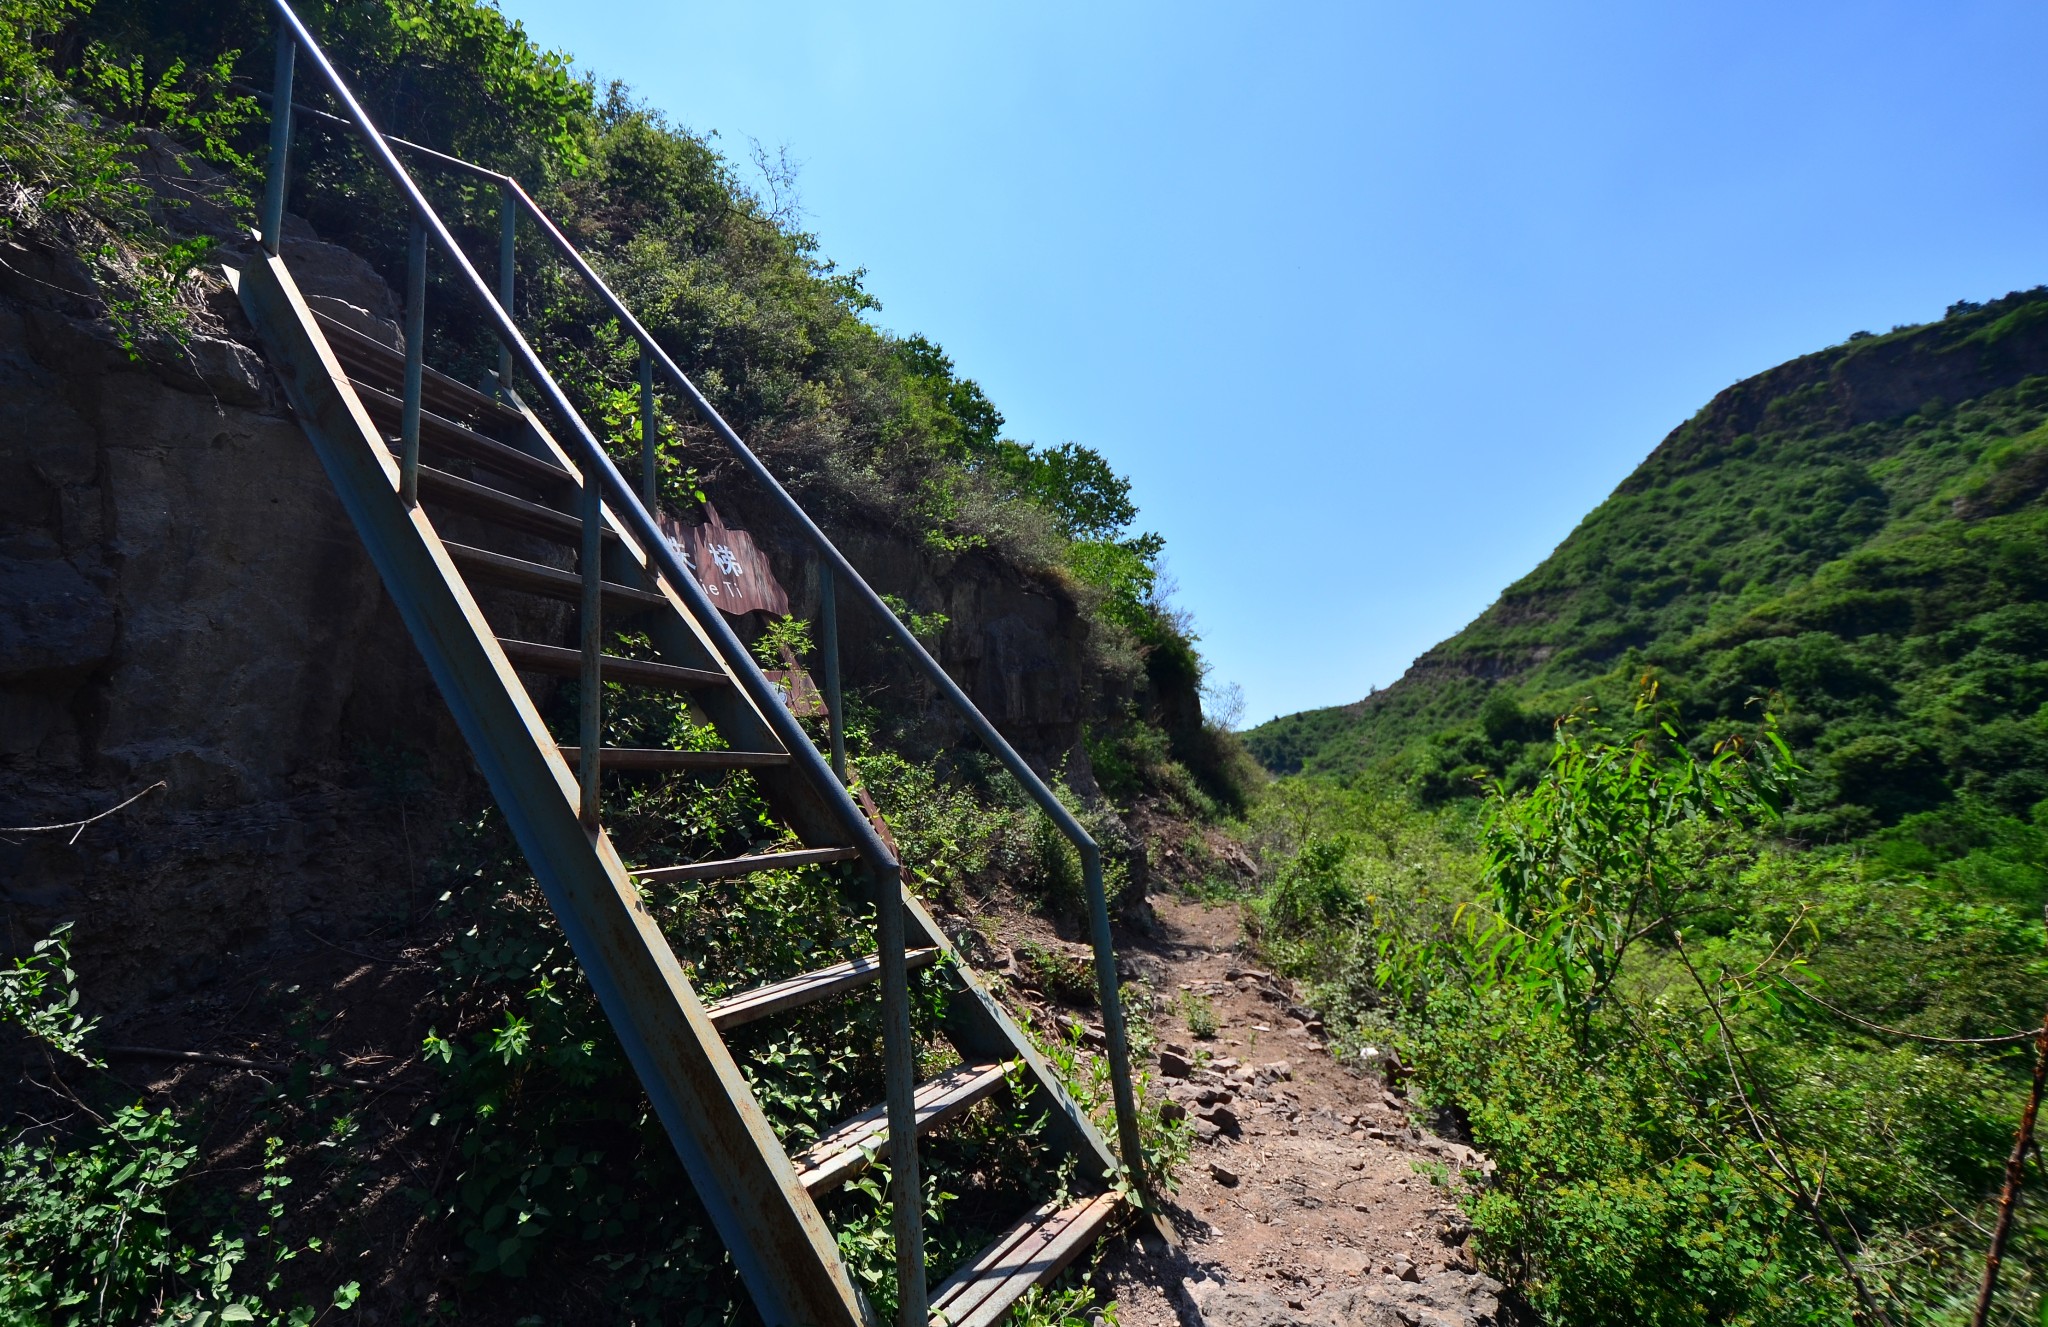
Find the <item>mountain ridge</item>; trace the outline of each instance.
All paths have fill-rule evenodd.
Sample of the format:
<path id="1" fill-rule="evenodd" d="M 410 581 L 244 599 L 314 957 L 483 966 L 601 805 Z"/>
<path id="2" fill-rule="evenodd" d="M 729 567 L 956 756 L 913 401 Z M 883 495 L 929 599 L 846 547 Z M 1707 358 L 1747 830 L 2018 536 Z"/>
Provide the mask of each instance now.
<path id="1" fill-rule="evenodd" d="M 1352 703 L 1277 718 L 1245 734 L 1251 752 L 1274 773 L 1391 773 L 1419 782 L 1426 797 L 1454 796 L 1480 775 L 1510 775 L 1547 745 L 1548 721 L 1591 694 L 1609 694 L 1647 668 L 1666 672 L 1689 719 L 1706 729 L 1730 717 L 1725 697 L 1704 698 L 1696 684 L 1730 653 L 1758 641 L 1819 632 L 1862 651 L 1872 637 L 1896 644 L 1954 627 L 1963 607 L 1986 613 L 2002 605 L 1937 585 L 1946 574 L 1916 562 L 1899 584 L 1850 585 L 1899 541 L 1936 541 L 1915 555 L 1944 565 L 1992 557 L 1951 548 L 1965 531 L 2016 519 L 2031 526 L 2048 473 L 2048 438 L 2038 437 L 2048 392 L 2048 289 L 2036 288 L 1981 305 L 1959 301 L 1942 321 L 1853 337 L 1728 386 L 1674 430 L 1537 566 L 1511 584 L 1465 628 L 1421 654 L 1394 685 Z M 2039 598 L 2029 571 L 2001 582 L 2014 605 Z M 1749 677 L 1808 705 L 1827 689 Z M 1809 600 L 1823 591 L 1834 596 L 1818 619 Z"/>

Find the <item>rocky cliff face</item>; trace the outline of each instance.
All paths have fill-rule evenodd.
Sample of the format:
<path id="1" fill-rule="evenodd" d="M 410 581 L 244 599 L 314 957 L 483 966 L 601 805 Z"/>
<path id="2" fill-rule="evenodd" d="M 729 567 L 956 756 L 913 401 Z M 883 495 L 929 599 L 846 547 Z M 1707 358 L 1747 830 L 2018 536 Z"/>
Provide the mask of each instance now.
<path id="1" fill-rule="evenodd" d="M 168 346 L 131 360 L 87 297 L 84 276 L 66 256 L 14 242 L 0 254 L 0 825 L 27 826 L 82 819 L 160 781 L 165 786 L 82 832 L 0 834 L 0 883 L 16 948 L 70 918 L 97 997 L 133 1008 L 188 997 L 242 954 L 347 938 L 394 925 L 428 901 L 416 892 L 436 831 L 485 798 L 468 756 L 325 475 L 283 402 L 224 283 L 209 277 L 202 329 L 185 353 Z M 974 554 L 944 564 L 901 535 L 857 523 L 832 531 L 878 587 L 947 617 L 941 658 L 1035 764 L 1057 764 L 1075 750 L 1092 691 L 1086 623 L 1066 590 Z M 388 287 L 358 258 L 301 233 L 286 254 L 308 294 L 372 327 L 397 313 Z M 923 710 L 926 742 L 941 750 L 965 738 L 858 611 L 842 612 L 849 683 L 885 689 L 890 706 Z M 803 617 L 817 612 L 816 573 L 770 521 L 758 530 Z M 748 503 L 735 493 L 727 518 L 743 525 Z"/>
<path id="2" fill-rule="evenodd" d="M 205 328 L 183 355 L 170 348 L 133 361 L 76 291 L 84 287 L 61 255 L 12 244 L 0 261 L 0 716 L 0 821 L 16 826 L 80 819 L 160 781 L 164 787 L 81 834 L 8 834 L 0 845 L 0 878 L 15 946 L 72 917 L 99 994 L 162 997 L 205 983 L 232 952 L 299 941 L 299 932 L 356 933 L 401 909 L 409 869 L 405 841 L 438 821 L 426 807 L 471 797 L 467 758 L 330 485 L 244 334 L 226 288 L 214 279 Z M 372 275 L 326 254 L 344 286 Z"/>

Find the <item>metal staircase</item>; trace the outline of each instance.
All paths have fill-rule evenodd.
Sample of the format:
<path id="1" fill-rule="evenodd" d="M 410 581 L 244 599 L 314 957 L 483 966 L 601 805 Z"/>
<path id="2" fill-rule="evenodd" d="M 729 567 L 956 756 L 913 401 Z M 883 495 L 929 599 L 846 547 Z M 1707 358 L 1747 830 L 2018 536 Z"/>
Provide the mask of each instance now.
<path id="1" fill-rule="evenodd" d="M 763 1319 L 772 1327 L 866 1327 L 875 1317 L 842 1260 L 815 1200 L 887 1158 L 901 1324 L 986 1327 L 1070 1263 L 1126 1208 L 1119 1172 L 1142 1190 L 1136 1119 L 1097 846 L 825 537 L 513 179 L 380 134 L 297 15 L 281 1 L 270 163 L 257 258 L 229 274 L 292 404 L 450 708 Z M 847 790 L 838 718 L 836 586 L 872 612 L 1080 850 L 1086 878 L 1122 1162 L 912 893 L 885 832 Z M 824 574 L 823 669 L 832 743 L 828 764 L 655 523 L 651 382 L 657 372 L 690 403 L 812 546 Z M 294 112 L 345 123 L 413 210 L 404 346 L 397 350 L 312 310 L 279 254 Z M 704 1004 L 641 900 L 642 887 L 843 861 L 858 906 L 874 910 L 877 952 Z M 1019 1090 L 1044 1112 L 1097 1191 L 1021 1214 L 1007 1233 L 927 1293 L 917 1138 L 1004 1090 Z M 524 216 L 640 344 L 644 435 L 639 492 L 627 482 L 510 317 L 514 227 Z M 730 1030 L 826 1000 L 867 999 L 880 986 L 886 1097 L 794 1156 L 776 1135 L 723 1038 Z M 601 820 L 605 773 L 682 777 L 736 767 L 751 770 L 767 802 L 802 848 L 639 871 L 619 858 Z M 499 375 L 491 391 L 474 389 L 423 364 L 424 273 L 429 244 L 440 251 L 500 341 Z M 402 163 L 398 152 L 498 184 L 504 206 L 499 290 L 488 287 Z M 602 747 L 604 683 L 687 694 L 725 741 L 725 750 Z M 501 636 L 474 590 L 573 603 L 580 632 L 576 648 Z M 942 1027 L 960 1065 L 919 1084 L 909 1008 L 910 972 L 933 968 L 948 990 Z M 555 741 L 520 676 L 578 679 L 578 740 Z M 344 114 L 295 106 L 291 84 L 303 59 Z M 608 634 L 624 626 L 652 644 L 653 659 L 606 653 Z M 452 517 L 502 536 L 489 548 L 444 537 Z M 534 407 L 511 389 L 530 384 Z"/>

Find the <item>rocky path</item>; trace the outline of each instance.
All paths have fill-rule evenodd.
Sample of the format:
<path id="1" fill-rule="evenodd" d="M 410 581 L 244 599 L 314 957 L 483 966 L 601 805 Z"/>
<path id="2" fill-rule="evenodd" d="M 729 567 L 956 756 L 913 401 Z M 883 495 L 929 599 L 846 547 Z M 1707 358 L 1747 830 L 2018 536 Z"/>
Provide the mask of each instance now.
<path id="1" fill-rule="evenodd" d="M 1480 1327 L 1507 1322 L 1496 1303 L 1497 1284 L 1475 1271 L 1464 1245 L 1465 1223 L 1447 1182 L 1486 1163 L 1467 1147 L 1429 1132 L 1379 1077 L 1341 1068 L 1321 1044 L 1313 1013 L 1299 1006 L 1286 984 L 1254 968 L 1243 953 L 1238 908 L 1155 897 L 1157 933 L 1126 948 L 1128 961 L 1161 997 L 1151 1015 L 1161 1045 L 1152 1068 L 1195 1123 L 1199 1140 L 1169 1207 L 1183 1246 L 1176 1252 L 1129 1242 L 1096 1274 L 1118 1301 L 1121 1327 Z M 1205 1004 L 1215 1023 L 1212 1037 L 1193 1036 L 1187 1010 Z"/>

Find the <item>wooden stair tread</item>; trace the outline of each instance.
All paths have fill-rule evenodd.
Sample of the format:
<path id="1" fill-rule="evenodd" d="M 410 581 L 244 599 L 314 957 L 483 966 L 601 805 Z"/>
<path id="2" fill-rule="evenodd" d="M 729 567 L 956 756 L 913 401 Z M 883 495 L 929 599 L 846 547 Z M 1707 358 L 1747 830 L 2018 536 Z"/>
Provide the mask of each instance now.
<path id="1" fill-rule="evenodd" d="M 424 464 L 419 468 L 419 489 L 422 500 L 462 510 L 502 525 L 572 545 L 580 545 L 583 525 L 580 518 Z M 602 538 L 616 542 L 618 534 L 608 527 L 602 530 Z"/>
<path id="2" fill-rule="evenodd" d="M 634 871 L 633 875 L 644 883 L 673 883 L 682 881 L 731 878 L 763 870 L 782 869 L 856 859 L 860 850 L 850 847 L 821 847 L 774 852 Z"/>
<path id="3" fill-rule="evenodd" d="M 314 309 L 315 318 L 337 358 L 347 367 L 367 369 L 380 373 L 388 383 L 403 383 L 406 354 Z M 422 368 L 422 399 L 436 401 L 491 424 L 516 426 L 524 424 L 524 418 L 518 411 L 491 396 L 424 364 Z"/>
<path id="4" fill-rule="evenodd" d="M 872 1160 L 888 1156 L 890 1145 L 886 1103 L 850 1118 L 805 1152 L 791 1158 L 801 1183 L 813 1195 L 835 1188 L 863 1170 Z M 917 1087 L 915 1097 L 917 1133 L 924 1133 L 963 1113 L 1002 1085 L 1009 1065 L 995 1063 L 959 1066 Z"/>
<path id="5" fill-rule="evenodd" d="M 1058 1208 L 1052 1202 L 1041 1206 L 947 1279 L 930 1298 L 932 1327 L 992 1327 L 1026 1292 L 1056 1277 L 1095 1239 L 1114 1216 L 1121 1202 L 1115 1193 L 1106 1193 Z"/>
<path id="6" fill-rule="evenodd" d="M 578 573 L 445 540 L 444 546 L 464 577 L 577 604 L 581 600 L 582 582 Z M 669 607 L 669 602 L 662 594 L 604 581 L 602 593 L 607 610 L 645 611 Z"/>
<path id="7" fill-rule="evenodd" d="M 689 751 L 660 748 L 602 748 L 599 756 L 600 768 L 612 770 L 687 770 L 743 768 L 787 765 L 791 760 L 787 752 L 737 751 Z M 573 765 L 580 759 L 581 747 L 565 745 L 558 748 L 565 759 Z"/>
<path id="8" fill-rule="evenodd" d="M 689 690 L 729 684 L 730 679 L 723 672 L 608 655 L 600 656 L 603 680 L 666 690 Z M 582 659 L 580 650 L 499 637 L 499 645 L 515 668 L 559 676 L 577 677 L 581 675 Z"/>
<path id="9" fill-rule="evenodd" d="M 460 423 L 423 408 L 421 415 L 421 439 L 423 447 L 438 449 L 475 462 L 502 475 L 533 486 L 545 492 L 568 492 L 578 488 L 576 475 L 558 465 L 481 434 Z M 402 418 L 402 398 L 377 386 L 351 378 L 350 385 L 373 420 L 396 430 Z"/>
<path id="10" fill-rule="evenodd" d="M 722 1031 L 849 990 L 878 978 L 880 971 L 879 956 L 870 955 L 752 989 L 714 1003 L 706 1009 L 712 1023 Z M 906 952 L 906 969 L 915 971 L 937 961 L 939 950 L 927 947 Z M 643 883 L 647 878 L 644 873 L 634 873 Z"/>

